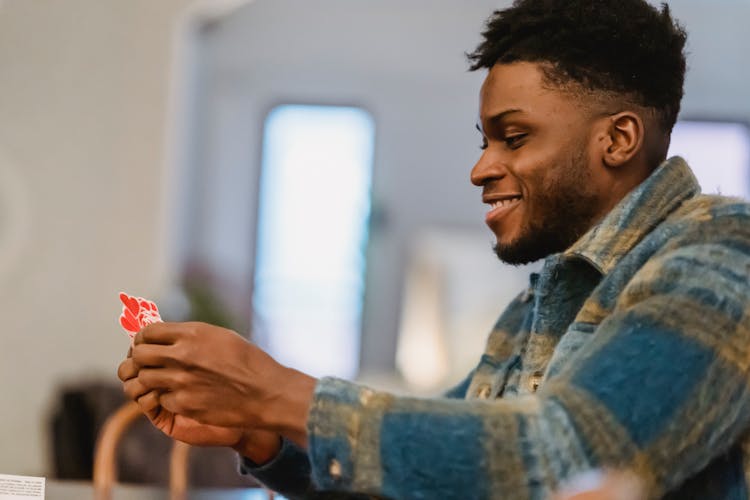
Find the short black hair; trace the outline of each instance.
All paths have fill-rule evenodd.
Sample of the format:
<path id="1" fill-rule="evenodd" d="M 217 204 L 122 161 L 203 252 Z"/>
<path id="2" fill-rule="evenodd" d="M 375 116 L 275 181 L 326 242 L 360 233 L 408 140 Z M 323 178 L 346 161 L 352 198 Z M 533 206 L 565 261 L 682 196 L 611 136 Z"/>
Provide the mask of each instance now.
<path id="1" fill-rule="evenodd" d="M 659 10 L 644 0 L 516 0 L 510 8 L 495 11 L 487 22 L 482 41 L 474 52 L 467 54 L 473 70 L 492 67 L 495 63 L 509 63 L 519 61 L 547 63 L 546 76 L 555 83 L 575 82 L 590 90 L 620 94 L 637 104 L 654 110 L 665 132 L 670 132 L 677 118 L 682 97 L 686 65 L 684 48 L 687 36 L 685 30 L 672 18 L 668 4 L 663 4 Z"/>

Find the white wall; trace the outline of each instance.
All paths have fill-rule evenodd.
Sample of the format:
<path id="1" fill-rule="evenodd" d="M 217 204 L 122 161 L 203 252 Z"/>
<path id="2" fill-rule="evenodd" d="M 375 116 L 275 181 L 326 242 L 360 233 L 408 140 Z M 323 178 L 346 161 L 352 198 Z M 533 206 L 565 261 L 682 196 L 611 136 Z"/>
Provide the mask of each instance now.
<path id="1" fill-rule="evenodd" d="M 0 5 L 0 227 L 0 308 L 3 320 L 0 349 L 0 473 L 46 473 L 45 433 L 51 396 L 58 383 L 92 373 L 111 380 L 128 343 L 116 325 L 118 289 L 158 298 L 166 288 L 168 244 L 165 225 L 169 190 L 179 179 L 164 182 L 167 114 L 172 28 L 189 0 L 7 0 Z M 412 232 L 425 223 L 480 228 L 482 211 L 476 190 L 468 184 L 468 171 L 478 152 L 479 139 L 473 128 L 480 75 L 466 73 L 462 52 L 477 43 L 480 23 L 498 2 L 453 0 L 315 0 L 260 0 L 205 34 L 209 50 L 225 47 L 211 82 L 203 82 L 215 98 L 199 117 L 208 141 L 195 151 L 200 164 L 239 173 L 232 186 L 246 208 L 253 201 L 241 185 L 252 187 L 261 118 L 273 103 L 292 99 L 310 102 L 347 101 L 373 110 L 379 128 L 374 197 L 389 221 L 373 239 L 373 252 L 380 256 L 371 263 L 365 348 L 375 365 L 392 358 L 402 273 Z M 682 0 L 673 2 L 675 14 L 689 27 L 691 56 L 683 116 L 750 119 L 750 36 L 746 29 L 750 5 L 737 1 L 711 2 Z M 249 225 L 223 240 L 239 226 L 214 225 L 211 221 L 231 221 L 231 205 L 216 204 L 194 237 L 194 242 L 214 243 L 227 267 L 248 271 L 238 260 L 252 245 Z M 255 45 L 279 34 L 284 34 L 275 45 Z M 409 33 L 408 40 L 391 37 L 393 33 Z M 340 78 L 343 63 L 354 70 Z M 343 20 L 346 32 L 336 30 Z"/>
<path id="2" fill-rule="evenodd" d="M 705 119 L 715 118 L 734 119 L 750 122 L 750 55 L 750 33 L 747 29 L 746 20 L 750 19 L 750 2 L 734 0 L 724 0 L 707 2 L 702 0 L 678 0 L 670 2 L 673 14 L 685 26 L 688 33 L 688 69 L 681 117 Z"/>
<path id="3" fill-rule="evenodd" d="M 0 312 L 2 319 L 0 354 L 0 473 L 45 473 L 47 466 L 46 430 L 52 394 L 60 382 L 92 374 L 116 381 L 115 369 L 129 346 L 116 321 L 119 313 L 117 291 L 121 289 L 144 295 L 156 295 L 163 289 L 165 244 L 163 232 L 165 125 L 172 26 L 187 0 L 67 0 L 63 1 L 9 0 L 0 5 L 0 159 L 1 179 L 15 178 L 11 212 L 24 220 L 22 229 L 0 218 L 0 248 L 10 245 L 6 229 L 13 226 L 13 244 L 21 244 L 21 253 L 0 252 Z"/>

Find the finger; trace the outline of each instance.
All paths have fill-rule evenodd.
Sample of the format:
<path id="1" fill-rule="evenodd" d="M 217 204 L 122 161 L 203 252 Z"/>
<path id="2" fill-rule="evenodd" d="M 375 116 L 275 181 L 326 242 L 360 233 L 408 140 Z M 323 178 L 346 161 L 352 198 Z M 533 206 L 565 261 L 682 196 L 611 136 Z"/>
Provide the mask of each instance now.
<path id="1" fill-rule="evenodd" d="M 177 415 L 186 416 L 195 419 L 196 415 L 186 403 L 184 393 L 178 392 L 163 392 L 159 394 L 159 402 L 160 406 L 168 411 Z M 199 423 L 205 423 L 204 421 Z"/>
<path id="2" fill-rule="evenodd" d="M 147 387 L 137 378 L 133 378 L 123 383 L 123 390 L 128 398 L 132 400 L 136 401 L 143 396 L 153 389 Z"/>
<path id="3" fill-rule="evenodd" d="M 144 368 L 139 371 L 137 380 L 145 387 L 149 389 L 153 389 L 172 390 L 184 387 L 190 384 L 190 377 L 189 373 L 183 370 L 172 368 Z"/>
<path id="4" fill-rule="evenodd" d="M 149 344 L 142 343 L 134 346 L 132 359 L 141 367 L 166 367 L 178 365 L 181 363 L 174 358 L 178 351 L 171 345 Z"/>
<path id="5" fill-rule="evenodd" d="M 142 412 L 149 416 L 152 414 L 157 413 L 160 406 L 159 399 L 159 392 L 152 390 L 138 398 L 136 401 L 140 408 Z"/>
<path id="6" fill-rule="evenodd" d="M 187 331 L 186 323 L 178 323 L 158 322 L 147 325 L 134 336 L 134 345 L 146 343 L 147 344 L 156 344 L 167 345 L 172 344 L 178 340 Z"/>
<path id="7" fill-rule="evenodd" d="M 120 363 L 117 373 L 119 379 L 124 382 L 137 376 L 138 374 L 139 367 L 132 358 L 129 358 Z"/>

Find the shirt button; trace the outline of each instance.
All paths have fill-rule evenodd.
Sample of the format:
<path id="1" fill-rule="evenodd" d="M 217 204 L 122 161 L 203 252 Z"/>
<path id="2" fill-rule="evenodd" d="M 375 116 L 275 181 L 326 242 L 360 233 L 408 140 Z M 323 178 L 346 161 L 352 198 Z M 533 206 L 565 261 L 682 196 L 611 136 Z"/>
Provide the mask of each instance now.
<path id="1" fill-rule="evenodd" d="M 529 378 L 529 388 L 532 393 L 536 392 L 541 384 L 543 377 L 543 372 L 536 372 Z"/>
<path id="2" fill-rule="evenodd" d="M 335 459 L 331 459 L 329 463 L 329 473 L 333 479 L 339 479 L 341 476 L 342 472 L 341 468 L 341 464 Z"/>
<path id="3" fill-rule="evenodd" d="M 374 395 L 374 391 L 366 388 L 362 390 L 361 390 L 359 398 L 360 402 L 363 406 L 367 405 Z"/>
<path id="4" fill-rule="evenodd" d="M 491 387 L 488 385 L 484 384 L 480 386 L 479 386 L 477 390 L 476 397 L 480 399 L 488 399 L 490 395 L 491 391 Z"/>

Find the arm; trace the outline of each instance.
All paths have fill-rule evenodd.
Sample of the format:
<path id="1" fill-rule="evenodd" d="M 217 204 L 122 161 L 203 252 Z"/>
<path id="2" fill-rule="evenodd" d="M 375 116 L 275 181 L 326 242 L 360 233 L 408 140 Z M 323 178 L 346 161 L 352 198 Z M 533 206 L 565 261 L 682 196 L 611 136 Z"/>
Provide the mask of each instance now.
<path id="1" fill-rule="evenodd" d="M 311 480 L 311 469 L 309 457 L 307 451 L 285 438 L 282 441 L 282 447 L 278 455 L 268 462 L 260 465 L 247 458 L 240 455 L 240 473 L 251 475 L 269 488 L 291 498 L 319 498 L 333 499 L 337 496 L 333 493 L 315 493 L 315 487 Z M 459 383 L 444 394 L 446 398 L 463 398 L 471 380 L 472 372 Z M 342 494 L 339 498 L 352 498 L 350 494 Z"/>
<path id="2" fill-rule="evenodd" d="M 200 323 L 156 323 L 147 327 L 136 336 L 132 356 L 121 364 L 120 375 L 126 392 L 143 406 L 147 400 L 155 412 L 152 419 L 160 429 L 178 439 L 184 439 L 204 445 L 230 445 L 242 455 L 241 470 L 254 476 L 263 483 L 289 496 L 320 497 L 312 492 L 309 457 L 305 451 L 308 444 L 306 422 L 317 381 L 301 372 L 281 366 L 265 353 L 230 330 Z M 518 320 L 524 317 L 517 310 L 524 301 L 515 300 L 497 323 L 488 343 L 487 352 L 501 358 L 513 340 L 507 334 L 518 330 Z M 472 374 L 447 393 L 445 397 L 464 398 Z M 218 439 L 217 431 L 232 434 Z M 200 428 L 203 432 L 198 437 L 195 430 Z"/>
<path id="3" fill-rule="evenodd" d="M 594 336 L 536 396 L 507 401 L 458 401 L 447 399 L 424 400 L 379 393 L 334 378 L 320 380 L 308 419 L 310 457 L 314 481 L 323 488 L 372 493 L 395 498 L 474 498 L 494 496 L 529 498 L 548 496 L 562 480 L 594 467 L 607 466 L 630 469 L 647 480 L 648 497 L 659 497 L 680 484 L 738 441 L 750 415 L 749 352 L 746 336 L 750 329 L 747 306 L 750 239 L 743 235 L 744 245 L 693 245 L 672 250 L 642 267 L 621 295 L 613 313 L 597 329 Z"/>

